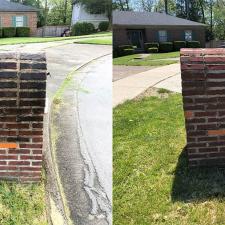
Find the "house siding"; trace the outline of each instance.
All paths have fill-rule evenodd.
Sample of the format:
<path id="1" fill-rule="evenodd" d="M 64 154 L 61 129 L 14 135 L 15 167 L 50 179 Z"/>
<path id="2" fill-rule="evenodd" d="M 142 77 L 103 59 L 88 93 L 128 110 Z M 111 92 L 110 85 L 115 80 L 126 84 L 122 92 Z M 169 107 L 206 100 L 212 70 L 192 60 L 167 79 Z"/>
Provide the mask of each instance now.
<path id="1" fill-rule="evenodd" d="M 160 30 L 166 30 L 168 35 L 168 41 L 179 41 L 184 40 L 184 31 L 187 30 L 192 30 L 193 34 L 193 40 L 198 41 L 200 41 L 201 47 L 205 47 L 205 28 L 201 26 L 195 27 L 189 26 L 181 27 L 173 26 L 175 27 L 167 26 L 159 26 L 155 27 L 151 26 L 125 26 L 127 27 L 121 26 L 115 26 L 114 24 L 113 31 L 113 43 L 114 47 L 116 47 L 120 45 L 129 44 L 130 44 L 128 40 L 127 34 L 127 30 L 130 29 L 140 29 L 144 30 L 145 42 L 157 42 L 159 41 L 158 32 Z"/>
<path id="2" fill-rule="evenodd" d="M 1 23 L 1 27 L 12 27 L 13 25 L 13 24 L 12 20 L 13 16 L 27 16 L 27 26 L 30 27 L 31 35 L 31 36 L 35 36 L 37 32 L 37 13 L 35 12 L 0 12 Z"/>

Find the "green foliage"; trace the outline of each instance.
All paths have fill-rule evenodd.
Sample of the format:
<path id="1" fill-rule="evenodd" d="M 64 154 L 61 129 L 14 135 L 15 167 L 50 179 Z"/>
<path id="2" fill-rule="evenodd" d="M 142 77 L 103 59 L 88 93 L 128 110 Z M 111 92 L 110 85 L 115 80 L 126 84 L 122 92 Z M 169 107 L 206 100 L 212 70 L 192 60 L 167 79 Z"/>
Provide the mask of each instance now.
<path id="1" fill-rule="evenodd" d="M 145 51 L 148 51 L 149 48 L 159 48 L 159 43 L 155 42 L 151 42 L 153 43 L 145 43 L 144 45 Z"/>
<path id="2" fill-rule="evenodd" d="M 97 14 L 108 13 L 109 8 L 111 10 L 112 1 L 110 0 L 78 0 L 78 2 L 80 2 L 86 9 L 86 10 L 92 14 Z"/>
<path id="3" fill-rule="evenodd" d="M 47 25 L 69 25 L 71 24 L 72 12 L 72 0 L 66 0 L 68 1 L 62 0 L 49 0 L 49 6 L 50 6 L 49 10 L 47 14 Z"/>
<path id="4" fill-rule="evenodd" d="M 198 168 L 190 169 L 187 164 L 187 158 L 184 149 L 186 144 L 185 135 L 185 123 L 183 115 L 183 111 L 182 96 L 178 94 L 168 94 L 164 93 L 169 97 L 147 97 L 137 100 L 127 102 L 119 106 L 114 109 L 113 128 L 113 191 L 113 225 L 206 225 L 220 225 L 224 224 L 225 218 L 224 210 L 225 200 L 225 183 L 224 176 L 225 172 L 224 168 Z"/>
<path id="5" fill-rule="evenodd" d="M 29 37 L 30 35 L 30 28 L 28 27 L 17 27 L 16 30 L 16 36 L 19 37 Z"/>
<path id="6" fill-rule="evenodd" d="M 214 18 L 214 29 L 215 37 L 217 37 L 219 39 L 224 40 L 225 38 L 225 8 L 224 1 L 220 0 L 218 0 L 216 5 L 215 6 L 213 12 Z"/>
<path id="7" fill-rule="evenodd" d="M 156 47 L 151 47 L 153 48 L 148 48 L 147 52 L 150 53 L 158 53 L 158 48 Z"/>
<path id="8" fill-rule="evenodd" d="M 161 42 L 159 46 L 159 51 L 162 52 L 172 52 L 173 50 L 173 43 L 171 42 Z"/>
<path id="9" fill-rule="evenodd" d="M 187 48 L 200 48 L 200 42 L 198 41 L 188 41 L 187 44 Z"/>
<path id="10" fill-rule="evenodd" d="M 15 37 L 16 35 L 16 28 L 14 27 L 4 27 L 3 30 L 3 37 L 7 37 L 5 38 L 11 37 Z"/>
<path id="11" fill-rule="evenodd" d="M 118 46 L 118 55 L 120 56 L 124 56 L 134 54 L 134 49 L 132 45 L 120 45 L 122 46 Z"/>
<path id="12" fill-rule="evenodd" d="M 100 31 L 107 31 L 109 27 L 109 22 L 105 21 L 101 22 L 100 21 L 98 28 Z"/>
<path id="13" fill-rule="evenodd" d="M 174 49 L 175 51 L 179 51 L 181 48 L 185 48 L 186 46 L 186 41 L 174 41 L 173 43 Z"/>
<path id="14" fill-rule="evenodd" d="M 3 36 L 3 30 L 4 29 L 0 28 L 0 38 L 4 37 Z"/>
<path id="15" fill-rule="evenodd" d="M 136 66 L 156 66 L 167 65 L 178 62 L 178 60 L 172 60 L 169 58 L 178 58 L 180 54 L 179 52 L 171 52 L 169 53 L 155 53 L 143 58 L 141 58 L 139 54 L 137 54 L 126 56 L 118 57 L 113 60 L 113 64 L 116 65 Z"/>
<path id="16" fill-rule="evenodd" d="M 95 32 L 95 28 L 93 24 L 91 23 L 84 22 L 80 23 L 79 22 L 75 24 L 74 24 L 72 28 L 72 35 L 75 36 L 84 35 L 91 34 Z"/>
<path id="17" fill-rule="evenodd" d="M 1 182 L 0 185 L 0 224 L 9 225 L 20 225 L 24 224 L 29 225 L 47 225 L 45 214 L 45 193 L 44 182 L 40 184 L 36 185 L 24 185 L 12 183 Z"/>

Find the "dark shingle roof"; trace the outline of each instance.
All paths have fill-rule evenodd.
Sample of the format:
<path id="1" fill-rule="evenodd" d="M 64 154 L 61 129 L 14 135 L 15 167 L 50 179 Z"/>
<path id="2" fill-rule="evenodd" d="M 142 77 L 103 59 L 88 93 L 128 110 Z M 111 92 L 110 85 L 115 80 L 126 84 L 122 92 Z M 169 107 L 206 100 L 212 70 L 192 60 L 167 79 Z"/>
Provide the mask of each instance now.
<path id="1" fill-rule="evenodd" d="M 14 3 L 6 0 L 0 0 L 0 12 L 34 12 L 39 10 L 35 8 L 30 6 L 26 6 L 18 3 Z"/>
<path id="2" fill-rule="evenodd" d="M 114 11 L 113 14 L 113 24 L 116 25 L 142 25 L 163 26 L 205 26 L 205 24 L 199 23 L 169 15 L 164 13 L 150 12 L 143 12 L 123 11 Z"/>

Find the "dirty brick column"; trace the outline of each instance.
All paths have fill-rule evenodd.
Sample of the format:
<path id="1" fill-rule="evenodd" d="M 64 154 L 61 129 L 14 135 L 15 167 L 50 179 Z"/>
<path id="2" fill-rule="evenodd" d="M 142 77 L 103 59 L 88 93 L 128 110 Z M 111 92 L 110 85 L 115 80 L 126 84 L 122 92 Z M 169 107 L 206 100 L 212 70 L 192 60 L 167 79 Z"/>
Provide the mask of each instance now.
<path id="1" fill-rule="evenodd" d="M 187 145 L 188 157 L 190 166 L 202 166 L 221 165 L 225 165 L 225 49 L 181 49 L 181 65 L 183 96 L 184 109 L 186 125 L 187 139 Z"/>
<path id="2" fill-rule="evenodd" d="M 23 182 L 35 182 L 40 180 L 42 167 L 43 125 L 43 119 L 45 103 L 46 89 L 46 61 L 44 53 L 31 54 L 11 52 L 9 53 L 0 53 L 0 179 L 15 180 Z"/>

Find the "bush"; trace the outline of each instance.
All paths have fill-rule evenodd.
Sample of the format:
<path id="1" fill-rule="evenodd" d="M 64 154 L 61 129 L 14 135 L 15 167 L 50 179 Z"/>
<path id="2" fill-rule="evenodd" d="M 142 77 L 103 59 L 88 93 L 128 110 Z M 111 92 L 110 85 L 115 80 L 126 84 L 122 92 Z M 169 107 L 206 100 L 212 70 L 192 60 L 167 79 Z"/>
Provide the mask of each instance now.
<path id="1" fill-rule="evenodd" d="M 123 52 L 123 56 L 130 55 L 134 54 L 134 49 L 124 49 Z"/>
<path id="2" fill-rule="evenodd" d="M 160 52 L 172 52 L 173 50 L 173 43 L 171 42 L 163 42 L 159 44 L 159 48 Z"/>
<path id="3" fill-rule="evenodd" d="M 155 42 L 151 42 L 153 43 L 145 43 L 144 46 L 146 51 L 148 51 L 149 48 L 159 48 L 159 43 Z"/>
<path id="4" fill-rule="evenodd" d="M 109 22 L 105 21 L 101 22 L 100 21 L 98 28 L 100 31 L 107 31 L 109 27 Z"/>
<path id="5" fill-rule="evenodd" d="M 16 28 L 14 27 L 4 27 L 3 30 L 3 37 L 15 37 L 16 35 Z"/>
<path id="6" fill-rule="evenodd" d="M 147 52 L 150 53 L 158 53 L 158 48 L 154 47 L 150 48 L 148 48 Z"/>
<path id="7" fill-rule="evenodd" d="M 174 41 L 173 46 L 174 46 L 174 50 L 177 51 L 178 51 L 182 48 L 185 48 L 186 46 L 186 41 Z"/>
<path id="8" fill-rule="evenodd" d="M 93 24 L 91 23 L 84 22 L 80 23 L 79 22 L 75 24 L 74 24 L 72 28 L 72 35 L 74 36 L 85 35 L 90 34 L 95 32 L 95 28 Z"/>
<path id="9" fill-rule="evenodd" d="M 28 27 L 17 27 L 16 30 L 16 36 L 19 37 L 29 37 L 30 35 L 30 28 Z"/>
<path id="10" fill-rule="evenodd" d="M 118 49 L 114 48 L 113 51 L 113 58 L 117 58 L 118 56 Z"/>
<path id="11" fill-rule="evenodd" d="M 4 37 L 3 36 L 3 31 L 1 27 L 0 29 L 0 38 Z"/>
<path id="12" fill-rule="evenodd" d="M 200 48 L 200 42 L 198 41 L 188 41 L 187 44 L 187 48 Z"/>
<path id="13" fill-rule="evenodd" d="M 122 45 L 118 47 L 118 55 L 121 56 L 129 55 L 134 54 L 134 49 L 132 45 Z"/>

